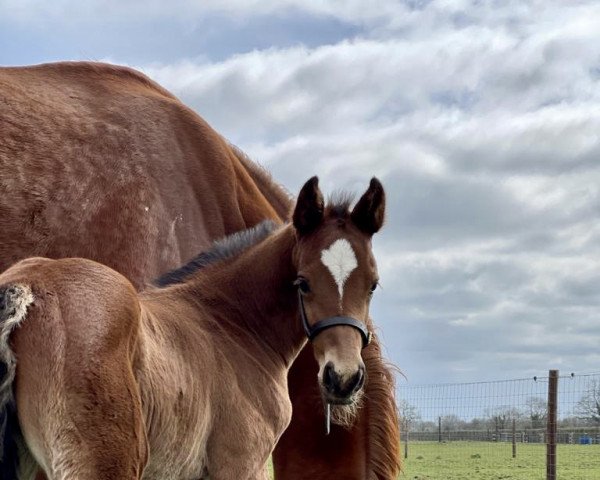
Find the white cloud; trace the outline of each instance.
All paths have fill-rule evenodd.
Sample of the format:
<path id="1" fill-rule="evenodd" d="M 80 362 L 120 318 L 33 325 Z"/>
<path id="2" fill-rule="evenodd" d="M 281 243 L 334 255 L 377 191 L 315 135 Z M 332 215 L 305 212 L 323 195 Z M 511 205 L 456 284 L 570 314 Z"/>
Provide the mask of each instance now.
<path id="1" fill-rule="evenodd" d="M 429 373 L 437 380 L 515 376 L 547 370 L 558 357 L 565 369 L 593 369 L 593 347 L 600 339 L 597 331 L 591 334 L 585 325 L 600 325 L 597 310 L 600 288 L 599 224 L 600 190 L 600 61 L 595 46 L 600 44 L 600 30 L 594 27 L 600 11 L 595 4 L 548 2 L 510 2 L 496 3 L 428 2 L 417 8 L 400 10 L 386 22 L 370 18 L 372 30 L 363 37 L 312 49 L 301 47 L 256 51 L 219 62 L 145 66 L 145 71 L 173 90 L 255 158 L 268 166 L 294 192 L 308 176 L 318 172 L 326 189 L 343 186 L 362 191 L 370 174 L 381 177 L 388 189 L 389 211 L 387 228 L 376 241 L 384 289 L 376 296 L 375 309 L 390 355 L 413 380 Z"/>
<path id="2" fill-rule="evenodd" d="M 414 382 L 481 379 L 539 374 L 557 363 L 573 371 L 596 369 L 600 322 L 597 312 L 600 288 L 600 108 L 599 3 L 590 1 L 512 0 L 501 2 L 448 1 L 286 1 L 168 2 L 53 2 L 4 0 L 0 5 L 4 18 L 25 24 L 48 21 L 89 24 L 99 18 L 135 23 L 143 19 L 175 20 L 177 28 L 193 28 L 204 16 L 217 13 L 242 24 L 257 18 L 325 17 L 361 27 L 343 41 L 311 47 L 299 43 L 230 55 L 222 61 L 210 61 L 211 55 L 181 54 L 178 61 L 140 61 L 135 65 L 172 91 L 209 121 L 216 129 L 272 170 L 274 176 L 294 192 L 313 173 L 321 175 L 324 191 L 342 187 L 361 193 L 372 174 L 382 178 L 388 194 L 388 224 L 375 241 L 383 284 L 374 301 L 374 312 L 391 357 Z"/>

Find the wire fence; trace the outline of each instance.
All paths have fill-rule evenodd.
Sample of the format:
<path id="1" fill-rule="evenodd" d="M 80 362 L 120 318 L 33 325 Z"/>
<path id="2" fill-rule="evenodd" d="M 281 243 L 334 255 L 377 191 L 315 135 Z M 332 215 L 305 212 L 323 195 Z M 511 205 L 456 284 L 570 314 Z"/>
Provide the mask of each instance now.
<path id="1" fill-rule="evenodd" d="M 550 371 L 550 375 L 531 378 L 469 383 L 404 386 L 399 388 L 399 403 L 405 458 L 404 479 L 448 480 L 467 478 L 477 480 L 502 478 L 521 479 L 543 479 L 600 480 L 600 373 L 558 375 L 558 371 Z"/>

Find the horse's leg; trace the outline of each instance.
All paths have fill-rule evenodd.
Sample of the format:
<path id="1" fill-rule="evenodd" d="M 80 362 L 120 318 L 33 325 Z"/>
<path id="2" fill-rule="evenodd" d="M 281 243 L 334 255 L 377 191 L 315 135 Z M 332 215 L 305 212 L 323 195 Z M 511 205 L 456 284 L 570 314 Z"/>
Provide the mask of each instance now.
<path id="1" fill-rule="evenodd" d="M 111 479 L 140 480 L 147 457 L 147 448 L 139 392 L 131 367 L 131 338 L 116 330 L 109 348 L 105 341 L 96 341 L 91 326 L 76 332 L 65 325 L 71 321 L 64 312 L 64 305 L 60 310 L 55 296 L 38 294 L 20 328 L 14 332 L 14 349 L 17 357 L 16 396 L 18 418 L 28 448 L 44 471 L 48 480 L 107 480 Z M 97 318 L 99 326 L 103 319 Z M 127 322 L 125 317 L 118 321 Z"/>

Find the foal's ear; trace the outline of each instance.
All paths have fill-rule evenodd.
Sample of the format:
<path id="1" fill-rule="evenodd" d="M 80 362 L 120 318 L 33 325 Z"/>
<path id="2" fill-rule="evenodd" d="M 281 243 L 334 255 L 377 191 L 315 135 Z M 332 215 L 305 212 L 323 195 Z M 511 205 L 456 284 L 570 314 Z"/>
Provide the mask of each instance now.
<path id="1" fill-rule="evenodd" d="M 324 205 L 323 196 L 318 186 L 318 177 L 314 176 L 305 183 L 299 194 L 293 216 L 293 222 L 294 226 L 300 235 L 307 235 L 320 225 L 323 219 Z"/>
<path id="2" fill-rule="evenodd" d="M 351 214 L 351 218 L 354 223 L 360 230 L 369 235 L 376 233 L 383 225 L 385 213 L 385 193 L 382 185 L 378 179 L 373 177 L 367 190 L 360 199 L 354 208 Z"/>

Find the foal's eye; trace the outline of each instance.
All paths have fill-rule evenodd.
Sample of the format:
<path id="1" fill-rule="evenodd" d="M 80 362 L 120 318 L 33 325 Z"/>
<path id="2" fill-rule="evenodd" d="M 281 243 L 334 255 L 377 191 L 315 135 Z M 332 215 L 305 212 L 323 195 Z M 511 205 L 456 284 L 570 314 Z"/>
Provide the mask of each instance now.
<path id="1" fill-rule="evenodd" d="M 370 289 L 370 292 L 368 292 L 372 295 L 376 289 L 378 285 L 378 281 L 377 281 L 373 283 Z"/>
<path id="2" fill-rule="evenodd" d="M 310 292 L 310 287 L 308 282 L 305 278 L 301 277 L 299 277 L 294 283 L 295 286 L 297 286 L 301 293 L 306 294 Z"/>

